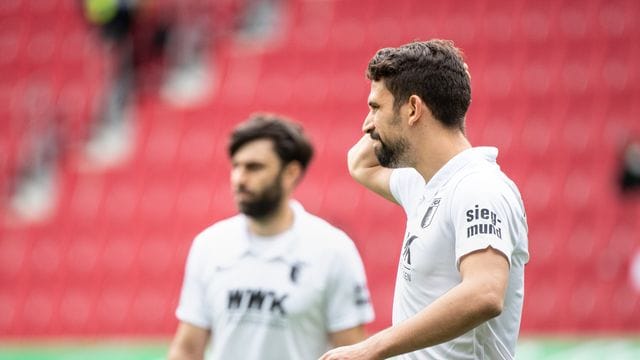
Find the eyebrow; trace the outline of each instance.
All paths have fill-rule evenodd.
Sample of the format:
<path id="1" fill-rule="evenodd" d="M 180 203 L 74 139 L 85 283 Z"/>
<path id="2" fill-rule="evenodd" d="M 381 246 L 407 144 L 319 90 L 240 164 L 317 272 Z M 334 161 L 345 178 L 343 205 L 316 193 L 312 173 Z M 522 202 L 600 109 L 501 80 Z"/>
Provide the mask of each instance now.
<path id="1" fill-rule="evenodd" d="M 246 167 L 251 166 L 264 166 L 265 164 L 265 162 L 257 160 L 239 161 L 235 160 L 237 161 L 231 161 L 232 165 L 241 165 Z"/>

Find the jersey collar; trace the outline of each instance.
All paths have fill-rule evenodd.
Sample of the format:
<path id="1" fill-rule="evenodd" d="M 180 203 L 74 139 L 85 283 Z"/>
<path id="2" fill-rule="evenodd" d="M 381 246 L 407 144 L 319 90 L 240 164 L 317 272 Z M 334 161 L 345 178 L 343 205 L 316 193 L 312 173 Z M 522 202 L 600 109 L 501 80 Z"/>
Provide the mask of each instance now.
<path id="1" fill-rule="evenodd" d="M 283 239 L 277 239 L 273 245 L 263 251 L 257 252 L 252 249 L 250 239 L 251 235 L 248 229 L 248 223 L 245 215 L 244 220 L 244 227 L 246 230 L 246 236 L 242 237 L 241 244 L 242 250 L 238 255 L 238 259 L 245 256 L 253 256 L 261 258 L 265 260 L 282 260 L 286 262 L 293 259 L 297 236 L 299 232 L 300 224 L 306 212 L 302 205 L 297 200 L 291 200 L 289 203 L 290 208 L 293 210 L 294 216 L 292 227 L 279 235 L 285 236 Z"/>
<path id="2" fill-rule="evenodd" d="M 441 168 L 435 174 L 425 185 L 425 189 L 430 190 L 437 190 L 443 186 L 460 170 L 470 163 L 480 160 L 495 164 L 498 153 L 498 149 L 495 147 L 473 147 L 460 152 L 451 159 Z"/>

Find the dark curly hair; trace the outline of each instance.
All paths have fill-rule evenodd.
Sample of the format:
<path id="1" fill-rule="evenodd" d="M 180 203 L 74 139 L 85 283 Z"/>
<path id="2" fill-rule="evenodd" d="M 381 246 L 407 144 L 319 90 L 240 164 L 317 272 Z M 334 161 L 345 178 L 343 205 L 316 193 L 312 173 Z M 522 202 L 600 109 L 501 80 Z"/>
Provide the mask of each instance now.
<path id="1" fill-rule="evenodd" d="M 405 103 L 411 95 L 417 95 L 425 102 L 435 117 L 446 126 L 451 128 L 457 127 L 464 131 L 464 118 L 471 101 L 471 92 L 470 77 L 463 59 L 462 53 L 451 41 L 434 39 L 429 41 L 409 43 L 396 48 L 384 48 L 379 50 L 368 64 L 366 75 L 369 80 L 376 81 L 382 80 L 394 97 L 394 109 L 397 111 L 401 105 Z"/>

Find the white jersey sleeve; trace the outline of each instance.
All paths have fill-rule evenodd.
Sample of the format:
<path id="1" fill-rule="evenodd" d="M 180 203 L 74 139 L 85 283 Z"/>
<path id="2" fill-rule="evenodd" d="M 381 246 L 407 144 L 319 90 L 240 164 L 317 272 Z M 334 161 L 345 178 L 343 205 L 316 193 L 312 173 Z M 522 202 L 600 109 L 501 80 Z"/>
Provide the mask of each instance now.
<path id="1" fill-rule="evenodd" d="M 178 306 L 176 310 L 176 315 L 179 320 L 202 328 L 208 329 L 212 327 L 210 314 L 207 308 L 205 299 L 206 287 L 204 268 L 205 270 L 204 256 L 206 253 L 204 249 L 204 238 L 200 237 L 196 237 L 192 244 L 186 263 L 185 270 L 184 279 Z"/>
<path id="2" fill-rule="evenodd" d="M 522 206 L 515 193 L 499 175 L 489 172 L 480 172 L 469 175 L 460 181 L 455 190 L 451 208 L 451 216 L 455 230 L 455 248 L 456 264 L 459 268 L 460 260 L 463 256 L 472 252 L 490 247 L 503 253 L 511 264 L 512 254 L 515 246 L 514 242 L 518 239 L 517 219 L 523 212 Z"/>
<path id="3" fill-rule="evenodd" d="M 420 199 L 419 197 L 423 192 L 425 184 L 424 178 L 413 168 L 399 168 L 392 171 L 389 182 L 390 192 L 400 205 L 407 211 L 410 209 L 414 209 Z"/>
<path id="4" fill-rule="evenodd" d="M 329 332 L 336 332 L 370 322 L 374 319 L 374 312 L 370 301 L 365 272 L 361 259 L 353 241 L 348 238 L 346 234 L 342 233 L 345 239 L 340 242 L 340 246 L 332 261 L 331 268 L 329 274 L 326 296 L 326 322 Z"/>

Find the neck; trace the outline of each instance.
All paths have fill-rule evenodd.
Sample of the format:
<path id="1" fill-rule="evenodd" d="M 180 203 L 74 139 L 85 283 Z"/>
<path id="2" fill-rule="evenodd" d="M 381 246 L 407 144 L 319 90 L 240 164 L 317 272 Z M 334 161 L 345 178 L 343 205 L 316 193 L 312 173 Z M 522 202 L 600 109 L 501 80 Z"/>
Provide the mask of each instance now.
<path id="1" fill-rule="evenodd" d="M 419 151 L 421 151 L 416 157 L 415 169 L 420 173 L 427 182 L 449 161 L 458 154 L 467 149 L 471 148 L 471 145 L 462 132 L 441 128 L 432 135 L 428 141 L 422 140 L 423 144 L 427 144 Z"/>
<path id="2" fill-rule="evenodd" d="M 284 199 L 274 211 L 274 212 L 263 218 L 254 218 L 248 217 L 249 229 L 253 234 L 261 236 L 271 236 L 276 235 L 285 231 L 293 225 L 294 215 L 292 209 L 290 208 L 288 199 Z"/>

